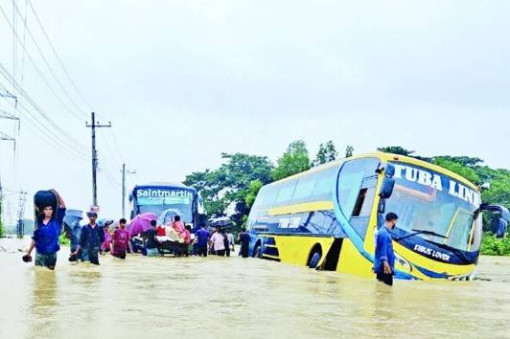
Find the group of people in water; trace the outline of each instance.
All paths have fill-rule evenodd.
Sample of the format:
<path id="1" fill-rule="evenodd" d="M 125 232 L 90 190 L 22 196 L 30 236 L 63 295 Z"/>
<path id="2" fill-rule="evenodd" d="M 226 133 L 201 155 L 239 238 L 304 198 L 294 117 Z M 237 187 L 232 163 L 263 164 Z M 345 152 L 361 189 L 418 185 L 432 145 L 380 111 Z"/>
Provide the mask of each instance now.
<path id="1" fill-rule="evenodd" d="M 65 233 L 70 240 L 71 250 L 69 261 L 74 262 L 79 261 L 99 265 L 99 259 L 101 254 L 111 253 L 116 258 L 125 259 L 128 253 L 141 251 L 143 255 L 152 256 L 163 255 L 165 248 L 165 244 L 173 244 L 174 253 L 180 255 L 194 255 L 206 257 L 208 254 L 220 256 L 229 256 L 235 249 L 234 237 L 231 231 L 224 228 L 213 228 L 210 232 L 203 224 L 193 235 L 190 227 L 184 225 L 179 215 L 175 216 L 172 223 L 168 225 L 157 225 L 157 220 L 150 220 L 151 227 L 144 232 L 132 238 L 130 233 L 127 229 L 127 220 L 122 217 L 112 231 L 113 220 L 100 226 L 97 221 L 97 211 L 87 211 L 88 224 L 82 227 L 76 227 L 78 233 L 71 229 Z M 30 246 L 22 259 L 26 262 L 32 261 L 31 253 L 36 248 L 35 265 L 54 270 L 57 262 L 57 253 L 60 249 L 59 239 L 61 232 L 66 211 L 66 206 L 61 196 L 52 189 L 51 193 L 56 197 L 56 205 L 49 200 L 36 206 L 37 223 Z M 241 246 L 239 254 L 244 258 L 248 257 L 248 250 L 250 239 L 249 234 L 243 229 L 238 238 Z M 138 243 L 131 241 L 138 239 Z"/>

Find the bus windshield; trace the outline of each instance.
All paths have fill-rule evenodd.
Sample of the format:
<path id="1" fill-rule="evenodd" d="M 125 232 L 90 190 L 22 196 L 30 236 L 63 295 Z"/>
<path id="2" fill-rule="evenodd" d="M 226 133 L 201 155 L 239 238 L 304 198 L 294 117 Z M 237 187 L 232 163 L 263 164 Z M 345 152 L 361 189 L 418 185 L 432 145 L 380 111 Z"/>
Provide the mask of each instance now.
<path id="1" fill-rule="evenodd" d="M 478 192 L 459 182 L 445 175 L 421 167 L 399 163 L 395 163 L 395 177 L 396 184 L 392 196 L 386 201 L 386 212 L 396 212 L 399 218 L 395 231 L 398 240 L 405 238 L 419 237 L 429 242 L 452 249 L 470 252 L 478 251 L 480 245 L 481 237 L 481 219 L 479 211 L 480 197 Z"/>
<path id="2" fill-rule="evenodd" d="M 160 216 L 169 210 L 173 214 L 179 214 L 184 222 L 191 223 L 193 220 L 193 211 L 192 207 L 193 201 L 193 193 L 188 190 L 180 188 L 167 188 L 139 188 L 136 192 L 134 196 L 136 208 L 138 213 L 153 213 Z"/>

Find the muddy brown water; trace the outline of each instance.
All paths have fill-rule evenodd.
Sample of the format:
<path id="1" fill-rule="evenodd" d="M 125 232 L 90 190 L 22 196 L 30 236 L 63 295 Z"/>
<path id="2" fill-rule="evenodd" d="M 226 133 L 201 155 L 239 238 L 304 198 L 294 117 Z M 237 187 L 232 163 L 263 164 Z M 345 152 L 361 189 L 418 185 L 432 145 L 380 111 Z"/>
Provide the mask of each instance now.
<path id="1" fill-rule="evenodd" d="M 56 271 L 52 272 L 23 263 L 17 249 L 26 246 L 17 240 L 3 239 L 0 243 L 0 338 L 154 338 L 183 337 L 210 338 L 320 338 L 361 337 L 479 337 L 510 338 L 510 257 L 482 257 L 479 264 L 477 280 L 469 282 L 419 282 L 397 281 L 393 290 L 374 281 L 336 273 L 312 271 L 306 268 L 257 259 L 225 258 L 210 257 L 206 258 L 150 258 L 133 255 L 122 261 L 109 256 L 101 257 L 101 266 L 95 267 L 84 264 L 71 264 L 67 262 L 68 248 L 61 249 Z"/>

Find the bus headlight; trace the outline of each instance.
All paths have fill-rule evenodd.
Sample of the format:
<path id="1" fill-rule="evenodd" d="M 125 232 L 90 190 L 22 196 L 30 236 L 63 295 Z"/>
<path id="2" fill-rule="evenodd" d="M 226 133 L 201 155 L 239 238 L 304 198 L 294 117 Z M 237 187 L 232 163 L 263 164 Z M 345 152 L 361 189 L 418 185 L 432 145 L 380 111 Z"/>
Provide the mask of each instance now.
<path id="1" fill-rule="evenodd" d="M 404 258 L 397 253 L 395 252 L 394 254 L 396 263 L 400 265 L 403 269 L 410 273 L 413 269 L 411 264 Z"/>

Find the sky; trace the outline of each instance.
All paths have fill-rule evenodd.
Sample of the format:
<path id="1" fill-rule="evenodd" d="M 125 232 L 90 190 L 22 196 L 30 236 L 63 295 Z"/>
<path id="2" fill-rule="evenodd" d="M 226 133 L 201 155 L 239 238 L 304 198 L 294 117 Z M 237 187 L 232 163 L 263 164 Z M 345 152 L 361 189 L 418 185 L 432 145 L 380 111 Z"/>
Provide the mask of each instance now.
<path id="1" fill-rule="evenodd" d="M 220 166 L 222 152 L 239 152 L 268 156 L 274 163 L 292 140 L 304 139 L 313 156 L 321 142 L 333 140 L 341 154 L 347 145 L 353 145 L 356 153 L 368 152 L 385 145 L 401 145 L 422 155 L 467 155 L 481 157 L 492 167 L 509 168 L 508 139 L 510 132 L 508 93 L 510 82 L 510 46 L 508 42 L 510 2 L 506 1 L 298 1 L 116 0 L 29 0 L 77 90 L 67 77 L 47 42 L 34 14 L 28 6 L 26 21 L 36 44 L 24 28 L 25 1 L 17 1 L 21 16 L 16 16 L 15 29 L 26 50 L 13 41 L 13 31 L 0 14 L 0 62 L 51 120 L 70 137 L 65 136 L 38 114 L 20 94 L 19 102 L 37 117 L 14 110 L 12 99 L 0 98 L 0 109 L 22 117 L 19 136 L 13 121 L 0 120 L 0 131 L 18 137 L 15 161 L 11 142 L 0 142 L 0 172 L 6 193 L 7 218 L 16 214 L 19 188 L 28 192 L 28 211 L 34 191 L 53 187 L 61 192 L 69 207 L 87 209 L 91 204 L 90 130 L 85 125 L 91 111 L 97 112 L 101 123 L 111 122 L 113 127 L 97 130 L 100 169 L 98 195 L 103 216 L 116 219 L 121 213 L 121 163 L 137 173 L 127 176 L 128 189 L 138 183 L 153 181 L 182 181 L 186 174 Z M 12 24 L 14 13 L 11 0 L 0 0 L 0 4 Z M 0 76 L 0 94 L 3 86 L 14 94 L 13 84 Z"/>

